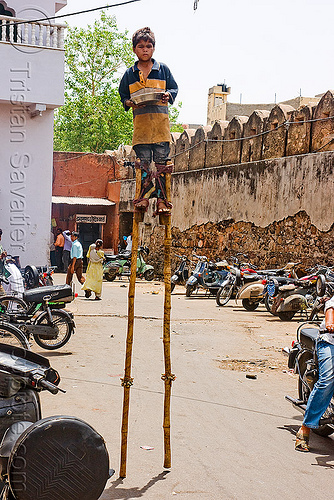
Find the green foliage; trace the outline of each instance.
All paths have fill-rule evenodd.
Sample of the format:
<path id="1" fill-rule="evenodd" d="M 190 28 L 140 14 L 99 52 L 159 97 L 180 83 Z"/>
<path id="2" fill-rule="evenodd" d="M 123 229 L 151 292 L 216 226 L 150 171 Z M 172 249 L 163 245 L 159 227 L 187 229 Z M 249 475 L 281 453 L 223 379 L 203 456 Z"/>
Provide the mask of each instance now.
<path id="1" fill-rule="evenodd" d="M 60 151 L 103 152 L 107 149 L 117 149 L 120 144 L 131 144 L 133 132 L 132 111 L 125 112 L 120 100 L 118 92 L 118 83 L 125 69 L 133 64 L 135 59 L 132 49 L 132 44 L 127 32 L 121 33 L 118 29 L 115 16 L 109 16 L 102 12 L 100 18 L 86 28 L 68 27 L 65 42 L 65 105 L 55 112 L 54 139 L 54 149 Z M 172 131 L 183 131 L 183 127 L 177 124 L 179 113 L 182 103 L 170 107 L 170 116 Z"/>
<path id="2" fill-rule="evenodd" d="M 55 113 L 54 150 L 102 152 L 106 149 L 115 149 L 122 143 L 131 144 L 133 130 L 132 119 L 132 113 L 125 112 L 119 98 L 117 87 L 119 78 L 125 68 L 132 65 L 134 61 L 131 42 L 128 38 L 127 32 L 121 34 L 118 30 L 115 17 L 108 16 L 103 11 L 99 20 L 95 21 L 94 25 L 86 28 L 68 27 L 65 45 L 66 74 L 65 79 L 65 105 Z"/>
<path id="3" fill-rule="evenodd" d="M 172 105 L 169 109 L 170 116 L 171 132 L 181 132 L 181 134 L 184 130 L 184 127 L 180 124 L 178 123 L 178 119 L 180 111 L 182 107 L 182 102 L 179 102 L 173 106 Z"/>

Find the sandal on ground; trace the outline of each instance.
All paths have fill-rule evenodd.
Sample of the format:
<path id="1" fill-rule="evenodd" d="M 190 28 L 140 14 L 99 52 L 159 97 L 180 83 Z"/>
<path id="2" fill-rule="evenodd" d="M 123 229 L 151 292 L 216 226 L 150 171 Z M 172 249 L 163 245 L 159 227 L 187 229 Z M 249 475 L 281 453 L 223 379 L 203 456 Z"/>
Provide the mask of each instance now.
<path id="1" fill-rule="evenodd" d="M 95 296 L 95 300 L 102 300 L 101 297 L 97 296 Z"/>
<path id="2" fill-rule="evenodd" d="M 157 201 L 157 206 L 156 213 L 159 214 L 170 214 L 171 212 L 172 204 L 166 200 L 164 200 L 160 198 L 158 198 Z"/>
<path id="3" fill-rule="evenodd" d="M 87 290 L 89 289 L 85 290 L 85 298 L 89 298 L 90 297 L 92 292 L 90 291 L 92 290 Z"/>
<path id="4" fill-rule="evenodd" d="M 135 211 L 146 212 L 148 208 L 149 204 L 149 200 L 145 198 L 138 200 L 134 200 L 134 203 Z"/>
<path id="5" fill-rule="evenodd" d="M 310 451 L 309 446 L 309 436 L 302 433 L 303 432 L 298 431 L 296 435 L 295 450 L 297 451 L 308 452 Z"/>

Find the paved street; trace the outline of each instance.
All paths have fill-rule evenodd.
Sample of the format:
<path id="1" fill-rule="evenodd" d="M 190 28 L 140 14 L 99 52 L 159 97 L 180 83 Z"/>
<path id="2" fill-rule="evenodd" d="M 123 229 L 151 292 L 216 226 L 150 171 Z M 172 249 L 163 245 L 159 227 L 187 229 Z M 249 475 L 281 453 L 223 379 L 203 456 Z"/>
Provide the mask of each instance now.
<path id="1" fill-rule="evenodd" d="M 55 396 L 42 393 L 44 416 L 55 414 L 75 415 L 87 421 L 104 436 L 109 450 L 111 465 L 117 472 L 108 482 L 101 500 L 142 498 L 155 500 L 173 498 L 197 500 L 233 499 L 242 500 L 254 499 L 289 500 L 301 497 L 305 499 L 328 499 L 332 494 L 332 469 L 334 465 L 334 440 L 311 435 L 312 453 L 305 454 L 294 452 L 294 434 L 302 418 L 283 397 L 286 393 L 297 397 L 297 378 L 286 370 L 286 357 L 281 353 L 282 347 L 290 345 L 295 336 L 297 321 L 284 323 L 268 314 L 262 306 L 255 312 L 248 312 L 234 302 L 223 308 L 217 308 L 214 300 L 201 297 L 184 298 L 184 287 L 177 287 L 172 300 L 172 368 L 178 379 L 173 383 L 172 412 L 172 470 L 163 470 L 163 383 L 160 377 L 164 373 L 162 341 L 163 285 L 157 282 L 138 282 L 136 290 L 135 326 L 132 374 L 134 378 L 130 399 L 130 422 L 128 446 L 127 479 L 118 479 L 120 452 L 120 434 L 123 392 L 119 379 L 123 375 L 125 342 L 127 326 L 127 303 L 128 281 L 104 282 L 103 301 L 86 300 L 77 285 L 79 296 L 68 308 L 74 312 L 77 326 L 75 335 L 66 346 L 55 352 L 43 351 L 34 344 L 33 350 L 47 356 L 62 376 L 62 386 L 68 393 Z M 245 378 L 247 371 L 257 375 L 256 379 Z M 64 282 L 65 276 L 57 274 L 56 283 Z M 140 446 L 151 446 L 154 450 L 145 450 Z"/>

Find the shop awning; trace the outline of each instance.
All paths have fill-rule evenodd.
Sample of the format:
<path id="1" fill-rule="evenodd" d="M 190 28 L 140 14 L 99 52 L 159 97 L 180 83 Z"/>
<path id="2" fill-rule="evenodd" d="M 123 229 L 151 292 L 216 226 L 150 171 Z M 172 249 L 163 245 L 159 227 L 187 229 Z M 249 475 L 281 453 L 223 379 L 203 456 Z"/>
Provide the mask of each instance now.
<path id="1" fill-rule="evenodd" d="M 77 205 L 100 206 L 110 206 L 115 205 L 115 203 L 107 199 L 102 198 L 80 197 L 70 197 L 56 196 L 52 196 L 52 203 L 57 204 Z"/>

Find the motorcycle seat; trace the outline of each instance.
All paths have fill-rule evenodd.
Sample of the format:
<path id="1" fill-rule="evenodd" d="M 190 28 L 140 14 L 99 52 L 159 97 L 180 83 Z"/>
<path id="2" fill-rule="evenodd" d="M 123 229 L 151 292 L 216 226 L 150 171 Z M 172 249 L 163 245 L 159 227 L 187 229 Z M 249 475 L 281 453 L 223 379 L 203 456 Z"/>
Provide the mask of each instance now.
<path id="1" fill-rule="evenodd" d="M 42 302 L 45 296 L 51 296 L 51 301 L 55 301 L 72 297 L 72 290 L 71 286 L 67 285 L 54 285 L 52 286 L 44 286 L 36 288 L 31 289 L 24 292 L 23 296 L 23 300 L 28 303 L 38 303 Z"/>
<path id="2" fill-rule="evenodd" d="M 307 347 L 307 348 L 312 350 L 313 348 L 319 333 L 319 329 L 315 328 L 307 327 L 300 329 L 300 342 Z"/>

